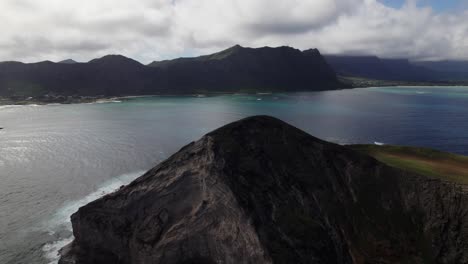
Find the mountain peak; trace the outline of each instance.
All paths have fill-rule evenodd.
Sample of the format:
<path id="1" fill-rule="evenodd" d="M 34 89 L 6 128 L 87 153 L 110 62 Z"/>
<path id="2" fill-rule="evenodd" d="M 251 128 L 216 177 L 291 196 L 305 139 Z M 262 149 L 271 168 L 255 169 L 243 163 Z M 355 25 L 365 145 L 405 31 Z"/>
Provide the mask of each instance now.
<path id="1" fill-rule="evenodd" d="M 313 49 L 308 49 L 303 51 L 304 54 L 311 55 L 321 55 L 320 51 L 316 48 L 311 48 Z"/>
<path id="2" fill-rule="evenodd" d="M 130 58 L 120 55 L 110 54 L 112 55 L 107 55 L 100 58 L 94 59 L 90 61 L 89 62 L 89 63 L 102 64 L 127 64 L 140 65 L 144 65 L 139 62 Z"/>
<path id="3" fill-rule="evenodd" d="M 74 64 L 78 63 L 78 62 L 72 59 L 68 59 L 60 61 L 57 63 L 68 64 Z"/>
<path id="4" fill-rule="evenodd" d="M 235 45 L 227 49 L 241 49 L 245 47 L 240 46 L 242 45 L 236 44 Z"/>

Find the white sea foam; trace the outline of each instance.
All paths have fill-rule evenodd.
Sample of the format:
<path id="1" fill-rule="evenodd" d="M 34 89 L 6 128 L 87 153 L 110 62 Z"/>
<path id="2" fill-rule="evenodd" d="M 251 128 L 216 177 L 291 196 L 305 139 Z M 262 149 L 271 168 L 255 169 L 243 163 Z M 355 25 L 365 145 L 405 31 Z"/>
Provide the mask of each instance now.
<path id="1" fill-rule="evenodd" d="M 25 105 L 0 105 L 0 109 L 4 109 L 15 108 L 27 106 Z"/>
<path id="2" fill-rule="evenodd" d="M 136 172 L 120 175 L 104 183 L 95 191 L 86 196 L 81 199 L 67 202 L 60 208 L 57 211 L 48 222 L 44 224 L 44 227 L 51 236 L 56 234 L 56 233 L 64 230 L 69 231 L 65 233 L 71 234 L 72 228 L 69 217 L 81 207 L 97 199 L 118 189 L 123 185 L 129 184 L 133 180 L 142 175 L 145 171 L 138 171 Z M 73 240 L 73 236 L 61 237 L 58 234 L 58 240 L 53 241 L 44 245 L 42 249 L 45 257 L 49 262 L 49 264 L 57 264 L 59 259 L 59 250 Z"/>
<path id="3" fill-rule="evenodd" d="M 49 243 L 43 246 L 44 255 L 46 259 L 47 259 L 49 264 L 57 264 L 59 260 L 59 252 L 61 248 L 62 248 L 73 241 L 73 237 L 69 237 L 53 242 Z"/>
<path id="4" fill-rule="evenodd" d="M 26 104 L 20 105 L 22 104 L 16 104 L 18 105 L 12 104 L 14 105 L 0 105 L 0 110 L 3 109 L 19 108 L 32 107 L 39 107 L 44 105 L 34 104 Z"/>
<path id="5" fill-rule="evenodd" d="M 120 100 L 108 99 L 104 99 L 102 100 L 97 100 L 96 102 L 97 104 L 108 103 L 119 103 L 123 102 Z"/>

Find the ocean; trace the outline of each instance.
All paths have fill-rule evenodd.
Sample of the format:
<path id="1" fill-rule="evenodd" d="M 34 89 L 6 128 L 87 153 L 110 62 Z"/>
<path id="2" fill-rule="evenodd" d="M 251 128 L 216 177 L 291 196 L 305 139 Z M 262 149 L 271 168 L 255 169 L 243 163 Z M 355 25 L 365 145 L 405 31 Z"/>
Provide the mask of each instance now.
<path id="1" fill-rule="evenodd" d="M 227 123 L 252 115 L 271 115 L 284 120 L 320 138 L 340 144 L 367 143 L 373 144 L 377 143 L 429 147 L 445 151 L 468 155 L 468 87 L 380 87 L 333 91 L 298 93 L 244 94 L 209 96 L 162 96 L 144 97 L 103 103 L 59 105 L 0 106 L 0 148 L 0 264 L 37 263 L 57 263 L 59 249 L 72 240 L 70 215 L 83 205 L 130 182 L 190 142 L 199 139 L 202 135 Z"/>

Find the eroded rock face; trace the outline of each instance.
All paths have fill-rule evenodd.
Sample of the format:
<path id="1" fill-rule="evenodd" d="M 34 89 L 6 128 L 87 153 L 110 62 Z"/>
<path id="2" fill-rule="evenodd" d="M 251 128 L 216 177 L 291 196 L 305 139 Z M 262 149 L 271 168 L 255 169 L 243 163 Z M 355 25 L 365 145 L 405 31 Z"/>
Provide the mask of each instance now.
<path id="1" fill-rule="evenodd" d="M 468 197 L 458 185 L 429 179 L 388 167 L 371 158 L 344 147 L 319 140 L 279 120 L 264 116 L 256 116 L 236 122 L 209 133 L 198 141 L 190 144 L 127 186 L 79 209 L 72 217 L 75 241 L 64 250 L 60 263 L 90 264 L 99 263 L 162 263 L 166 264 L 191 263 L 429 263 L 468 263 Z"/>

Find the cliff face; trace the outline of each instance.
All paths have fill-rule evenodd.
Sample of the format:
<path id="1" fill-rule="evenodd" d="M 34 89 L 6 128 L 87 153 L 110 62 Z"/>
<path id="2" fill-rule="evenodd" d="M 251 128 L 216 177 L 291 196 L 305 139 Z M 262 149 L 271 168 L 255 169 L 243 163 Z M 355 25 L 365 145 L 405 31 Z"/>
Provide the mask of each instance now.
<path id="1" fill-rule="evenodd" d="M 72 217 L 75 241 L 62 251 L 63 256 L 60 262 L 81 264 L 104 263 L 293 263 L 468 263 L 468 196 L 459 185 L 429 179 L 386 166 L 372 158 L 344 147 L 319 140 L 279 120 L 264 116 L 245 119 L 225 126 L 184 147 L 170 158 L 120 190 L 95 201 L 79 209 Z"/>
<path id="2" fill-rule="evenodd" d="M 173 87 L 178 87 L 183 90 L 210 90 L 217 89 L 221 91 L 251 91 L 260 90 L 273 91 L 277 90 L 290 91 L 324 90 L 341 88 L 343 86 L 337 80 L 335 72 L 330 68 L 318 51 L 304 53 L 299 50 L 289 47 L 272 48 L 268 47 L 258 48 L 247 48 L 237 45 L 223 51 L 210 55 L 192 58 L 185 58 L 151 63 L 150 66 L 161 69 L 167 76 L 169 85 Z"/>

